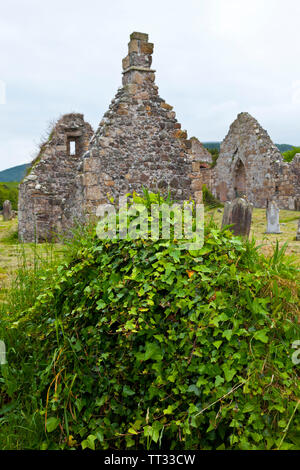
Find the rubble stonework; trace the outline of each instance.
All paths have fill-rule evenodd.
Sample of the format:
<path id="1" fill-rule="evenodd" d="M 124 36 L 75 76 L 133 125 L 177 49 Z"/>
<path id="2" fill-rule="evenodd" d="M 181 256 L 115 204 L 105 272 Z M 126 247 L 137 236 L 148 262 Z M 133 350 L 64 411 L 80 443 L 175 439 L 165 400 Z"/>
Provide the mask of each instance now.
<path id="1" fill-rule="evenodd" d="M 191 151 L 195 158 L 195 160 L 199 161 L 201 164 L 201 168 L 209 168 L 212 163 L 212 155 L 196 137 L 192 137 L 190 138 L 191 146 Z"/>
<path id="2" fill-rule="evenodd" d="M 93 134 L 91 126 L 85 121 L 83 114 L 65 114 L 56 124 L 50 134 L 48 141 L 41 146 L 40 153 L 31 166 L 30 172 L 24 179 L 19 188 L 19 204 L 18 208 L 19 226 L 19 236 L 22 241 L 27 242 L 50 240 L 56 238 L 55 234 L 63 232 L 70 227 L 73 219 L 77 217 L 81 204 L 80 195 L 76 194 L 76 177 L 79 173 L 79 164 L 88 148 L 89 141 Z"/>
<path id="3" fill-rule="evenodd" d="M 284 162 L 281 153 L 271 140 L 268 134 L 249 113 L 241 113 L 230 127 L 229 132 L 221 145 L 219 158 L 215 167 L 211 172 L 211 189 L 214 195 L 223 202 L 244 196 L 257 207 L 265 208 L 268 200 L 275 199 L 279 208 L 295 210 L 299 206 L 300 196 L 300 158 L 296 155 L 291 163 Z"/>
<path id="4" fill-rule="evenodd" d="M 117 196 L 135 191 L 140 193 L 145 186 L 151 191 L 165 193 L 170 190 L 172 197 L 179 201 L 187 199 L 191 196 L 198 201 L 202 200 L 202 187 L 199 158 L 192 152 L 192 142 L 188 140 L 186 131 L 181 130 L 181 125 L 177 122 L 173 108 L 160 97 L 155 82 L 155 71 L 151 69 L 153 44 L 148 42 L 148 34 L 136 33 L 131 34 L 128 46 L 128 54 L 123 61 L 123 84 L 112 101 L 99 126 L 90 144 L 89 151 L 84 157 L 82 179 L 86 208 L 87 212 L 94 212 L 97 205 L 106 202 L 108 196 Z"/>

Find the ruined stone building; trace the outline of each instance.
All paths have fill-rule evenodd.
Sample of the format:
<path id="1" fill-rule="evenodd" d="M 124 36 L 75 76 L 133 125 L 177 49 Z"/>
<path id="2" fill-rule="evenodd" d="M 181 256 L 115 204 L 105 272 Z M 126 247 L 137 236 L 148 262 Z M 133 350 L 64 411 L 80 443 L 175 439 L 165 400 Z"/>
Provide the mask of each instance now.
<path id="1" fill-rule="evenodd" d="M 98 204 L 107 202 L 110 196 L 117 196 L 135 191 L 141 192 L 143 187 L 163 193 L 170 191 L 175 200 L 185 200 L 191 197 L 200 202 L 202 194 L 201 189 L 200 167 L 202 160 L 209 161 L 210 155 L 199 142 L 188 140 L 186 131 L 181 130 L 172 107 L 160 98 L 155 80 L 155 71 L 151 69 L 153 44 L 148 42 L 148 34 L 132 33 L 128 46 L 128 54 L 123 61 L 123 75 L 122 84 L 93 137 L 90 125 L 84 122 L 82 115 L 74 114 L 63 116 L 55 126 L 49 140 L 43 147 L 29 174 L 20 185 L 19 212 L 19 235 L 22 240 L 29 241 L 51 239 L 56 232 L 61 232 L 71 227 L 73 218 L 95 213 Z"/>
<path id="2" fill-rule="evenodd" d="M 91 126 L 85 122 L 82 114 L 67 114 L 60 119 L 53 128 L 47 141 L 41 146 L 39 154 L 32 164 L 29 172 L 19 187 L 19 208 L 18 212 L 19 224 L 19 238 L 25 242 L 51 240 L 56 233 L 64 231 L 70 227 L 70 222 L 77 214 L 77 198 L 75 181 L 79 171 L 78 166 L 88 148 L 89 141 L 93 134 Z"/>
<path id="3" fill-rule="evenodd" d="M 280 208 L 293 210 L 300 209 L 300 156 L 295 156 L 291 163 L 284 162 L 281 153 L 271 140 L 268 134 L 249 113 L 241 113 L 233 123 L 227 135 L 221 145 L 219 158 L 215 167 L 206 173 L 206 180 L 213 194 L 222 202 L 233 199 L 237 196 L 247 196 L 248 200 L 253 203 L 255 207 L 265 208 L 268 200 L 275 200 Z"/>
<path id="4" fill-rule="evenodd" d="M 74 219 L 95 213 L 99 204 L 107 202 L 110 196 L 116 197 L 135 191 L 141 193 L 143 186 L 154 192 L 166 193 L 170 191 L 174 200 L 181 201 L 193 198 L 198 202 L 202 200 L 202 185 L 205 184 L 220 201 L 232 200 L 236 195 L 245 195 L 256 207 L 265 207 L 267 200 L 276 199 L 279 207 L 291 209 L 299 208 L 299 195 L 300 155 L 291 163 L 285 163 L 279 151 L 255 119 L 246 113 L 241 113 L 231 127 L 221 146 L 221 153 L 214 168 L 211 155 L 195 137 L 188 140 L 186 131 L 182 130 L 172 107 L 159 96 L 152 64 L 153 44 L 148 42 L 148 34 L 131 33 L 128 54 L 123 60 L 122 84 L 94 134 L 91 127 L 84 119 L 82 114 L 67 114 L 58 121 L 33 163 L 28 174 L 20 185 L 19 204 L 19 235 L 21 240 L 28 242 L 55 238 L 56 233 L 67 231 L 72 225 Z"/>

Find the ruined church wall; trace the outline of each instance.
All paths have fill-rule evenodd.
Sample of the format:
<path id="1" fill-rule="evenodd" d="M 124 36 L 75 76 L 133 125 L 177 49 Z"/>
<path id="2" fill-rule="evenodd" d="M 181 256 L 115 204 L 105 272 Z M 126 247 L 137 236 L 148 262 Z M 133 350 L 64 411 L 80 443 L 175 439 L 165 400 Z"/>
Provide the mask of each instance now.
<path id="1" fill-rule="evenodd" d="M 294 209 L 299 195 L 299 165 L 296 161 L 292 164 L 285 163 L 280 152 L 271 140 L 268 134 L 253 117 L 246 113 L 241 113 L 231 126 L 229 132 L 221 144 L 220 153 L 214 172 L 212 183 L 212 193 L 223 202 L 227 200 L 232 200 L 237 196 L 246 195 L 249 201 L 256 207 L 266 208 L 267 200 L 274 199 L 282 209 Z"/>
<path id="2" fill-rule="evenodd" d="M 141 193 L 143 187 L 166 194 L 169 190 L 175 200 L 186 200 L 191 196 L 200 201 L 202 194 L 201 177 L 197 160 L 191 150 L 191 143 L 187 138 L 187 131 L 182 131 L 172 107 L 159 96 L 158 88 L 155 84 L 155 71 L 151 69 L 153 45 L 148 42 L 148 35 L 140 33 L 133 33 L 128 47 L 128 55 L 123 61 L 123 84 L 112 101 L 99 126 L 91 142 L 88 154 L 84 157 L 82 178 L 87 211 L 94 212 L 98 204 L 107 202 L 109 196 L 117 197 L 121 194 L 135 191 Z"/>
<path id="3" fill-rule="evenodd" d="M 79 171 L 79 165 L 84 152 L 88 149 L 88 144 L 93 132 L 91 126 L 83 120 L 83 114 L 69 114 L 62 117 L 54 127 L 47 142 L 42 145 L 39 155 L 32 165 L 30 172 L 24 179 L 19 188 L 19 238 L 25 242 L 30 242 L 57 239 L 56 234 L 65 232 L 72 226 L 72 221 L 81 211 L 83 201 L 78 199 L 75 182 Z M 71 155 L 73 144 L 75 153 Z"/>

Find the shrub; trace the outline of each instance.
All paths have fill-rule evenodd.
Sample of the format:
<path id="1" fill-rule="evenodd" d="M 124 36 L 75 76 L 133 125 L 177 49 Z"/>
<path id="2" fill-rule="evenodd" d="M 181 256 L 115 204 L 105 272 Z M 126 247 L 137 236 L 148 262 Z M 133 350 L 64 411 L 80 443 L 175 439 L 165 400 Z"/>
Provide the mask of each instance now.
<path id="1" fill-rule="evenodd" d="M 212 208 L 223 207 L 223 206 L 219 200 L 213 196 L 213 195 L 209 190 L 205 184 L 202 186 L 203 202 L 208 208 Z"/>
<path id="2" fill-rule="evenodd" d="M 212 157 L 212 164 L 211 166 L 212 168 L 215 167 L 216 164 L 219 157 L 220 152 L 219 148 L 207 148 L 207 150 L 211 153 Z"/>
<path id="3" fill-rule="evenodd" d="M 27 411 L 32 401 L 32 413 L 44 419 L 43 441 L 31 445 L 45 449 L 83 448 L 98 449 L 247 449 L 294 449 L 299 447 L 299 416 L 296 412 L 299 402 L 298 370 L 291 360 L 291 343 L 298 338 L 299 272 L 284 261 L 284 251 L 277 248 L 272 259 L 267 259 L 260 255 L 253 242 L 248 242 L 210 225 L 205 232 L 205 245 L 196 252 L 183 251 L 177 240 L 98 240 L 94 228 L 87 227 L 70 242 L 69 257 L 52 278 L 44 276 L 45 282 L 37 290 L 38 296 L 33 306 L 5 320 L 8 348 L 8 361 L 3 388 L 14 404 L 16 397 Z M 9 334 L 14 327 L 19 337 L 17 346 Z"/>
<path id="4" fill-rule="evenodd" d="M 283 153 L 283 157 L 286 162 L 291 162 L 296 154 L 299 153 L 300 153 L 300 147 L 295 147 L 291 150 L 287 151 Z"/>
<path id="5" fill-rule="evenodd" d="M 3 204 L 5 200 L 10 200 L 12 207 L 13 211 L 18 209 L 18 183 L 15 183 L 9 182 L 7 183 L 0 183 L 0 210 L 4 209 L 3 208 Z"/>

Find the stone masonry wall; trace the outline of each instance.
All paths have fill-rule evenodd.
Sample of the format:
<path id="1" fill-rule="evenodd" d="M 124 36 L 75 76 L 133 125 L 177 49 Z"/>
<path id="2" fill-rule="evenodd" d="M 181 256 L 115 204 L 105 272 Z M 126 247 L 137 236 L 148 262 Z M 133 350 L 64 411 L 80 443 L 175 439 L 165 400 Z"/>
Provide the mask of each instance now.
<path id="1" fill-rule="evenodd" d="M 229 132 L 221 145 L 220 154 L 211 176 L 211 187 L 213 194 L 223 202 L 227 200 L 232 200 L 237 196 L 245 196 L 257 207 L 266 207 L 267 200 L 275 200 L 281 209 L 296 209 L 300 196 L 299 159 L 295 157 L 293 163 L 285 163 L 280 152 L 271 140 L 268 134 L 249 113 L 241 113 L 230 127 Z"/>
<path id="2" fill-rule="evenodd" d="M 91 142 L 88 153 L 84 157 L 81 179 L 87 211 L 93 214 L 98 204 L 106 202 L 108 196 L 118 197 L 119 195 L 134 191 L 141 193 L 143 185 L 152 191 L 164 193 L 170 190 L 174 200 L 186 200 L 191 196 L 198 201 L 202 201 L 200 166 L 200 159 L 191 151 L 192 143 L 188 140 L 186 131 L 181 131 L 181 125 L 177 122 L 173 108 L 160 97 L 155 82 L 155 71 L 151 69 L 153 44 L 148 42 L 148 34 L 132 33 L 128 47 L 128 54 L 123 61 L 123 84 L 112 101 L 99 126 Z"/>
<path id="3" fill-rule="evenodd" d="M 79 171 L 78 167 L 83 155 L 87 151 L 89 142 L 93 134 L 91 126 L 85 121 L 82 114 L 67 114 L 62 117 L 54 127 L 47 142 L 41 146 L 40 153 L 33 163 L 30 172 L 24 179 L 19 188 L 19 238 L 25 242 L 41 241 L 55 239 L 57 233 L 65 232 L 72 225 L 72 221 L 80 212 L 83 201 L 81 195 L 77 193 L 76 180 Z"/>

